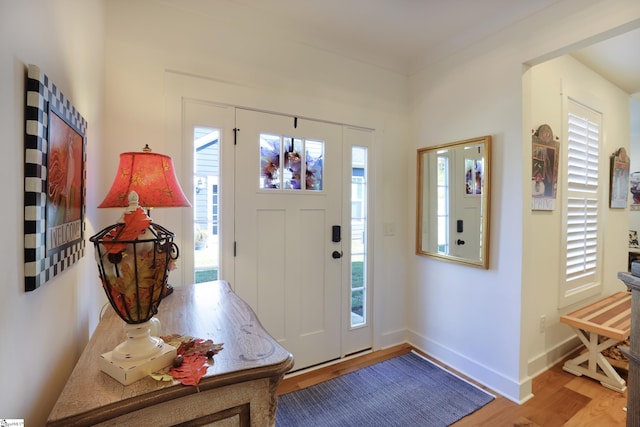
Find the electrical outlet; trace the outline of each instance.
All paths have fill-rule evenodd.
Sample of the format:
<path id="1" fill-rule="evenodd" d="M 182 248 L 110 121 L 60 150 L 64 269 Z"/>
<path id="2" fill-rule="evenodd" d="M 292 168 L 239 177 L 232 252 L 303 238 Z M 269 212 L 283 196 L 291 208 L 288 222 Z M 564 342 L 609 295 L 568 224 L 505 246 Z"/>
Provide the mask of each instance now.
<path id="1" fill-rule="evenodd" d="M 547 316 L 543 315 L 541 317 L 540 315 L 539 327 L 539 331 L 540 333 L 544 333 L 546 329 L 546 317 Z"/>

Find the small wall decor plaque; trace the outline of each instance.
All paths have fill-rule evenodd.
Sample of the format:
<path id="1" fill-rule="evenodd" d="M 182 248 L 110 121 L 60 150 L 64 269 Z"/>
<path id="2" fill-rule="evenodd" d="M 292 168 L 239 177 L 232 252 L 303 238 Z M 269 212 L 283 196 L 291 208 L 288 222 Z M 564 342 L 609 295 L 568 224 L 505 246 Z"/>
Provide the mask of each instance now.
<path id="1" fill-rule="evenodd" d="M 640 210 L 640 171 L 636 171 L 630 174 L 629 182 L 630 188 L 630 192 L 632 196 L 631 201 L 630 210 L 635 211 Z"/>
<path id="2" fill-rule="evenodd" d="M 85 243 L 85 206 L 86 121 L 42 71 L 36 65 L 28 65 L 25 126 L 24 247 L 25 290 L 31 292 L 75 263 L 84 255 Z"/>
<path id="3" fill-rule="evenodd" d="M 557 190 L 558 167 L 559 155 L 559 143 L 554 137 L 551 127 L 546 124 L 542 124 L 533 132 L 532 138 L 532 210 L 554 210 L 555 206 Z"/>
<path id="4" fill-rule="evenodd" d="M 621 147 L 616 152 L 611 155 L 610 163 L 610 208 L 621 208 L 623 209 L 627 207 L 627 200 L 629 192 L 629 178 L 630 160 L 625 149 Z"/>

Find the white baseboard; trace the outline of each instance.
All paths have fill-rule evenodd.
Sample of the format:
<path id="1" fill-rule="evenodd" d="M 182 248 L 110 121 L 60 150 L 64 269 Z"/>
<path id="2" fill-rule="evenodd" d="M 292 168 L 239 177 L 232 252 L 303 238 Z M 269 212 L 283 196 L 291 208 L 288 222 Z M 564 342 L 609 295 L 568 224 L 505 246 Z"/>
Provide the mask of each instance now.
<path id="1" fill-rule="evenodd" d="M 381 334 L 374 342 L 374 350 L 385 349 L 395 346 L 403 344 L 408 342 L 407 333 L 407 329 L 400 329 L 398 330 L 392 331 Z"/>
<path id="2" fill-rule="evenodd" d="M 582 345 L 578 337 L 574 335 L 551 349 L 533 358 L 528 361 L 528 375 L 532 378 L 542 373 L 555 365 L 571 353 L 576 350 Z"/>
<path id="3" fill-rule="evenodd" d="M 521 382 L 506 377 L 498 372 L 444 346 L 432 340 L 426 338 L 412 331 L 408 331 L 408 337 L 407 342 L 423 352 L 473 380 L 487 387 L 506 398 L 515 402 L 521 404 L 528 400 L 533 396 L 531 390 L 531 377 L 528 378 Z"/>

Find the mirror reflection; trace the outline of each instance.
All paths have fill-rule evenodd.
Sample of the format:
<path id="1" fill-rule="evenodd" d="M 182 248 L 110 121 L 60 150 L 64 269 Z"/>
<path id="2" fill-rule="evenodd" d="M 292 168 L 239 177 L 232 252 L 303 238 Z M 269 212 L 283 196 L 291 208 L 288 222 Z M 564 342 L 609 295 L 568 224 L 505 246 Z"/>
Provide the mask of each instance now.
<path id="1" fill-rule="evenodd" d="M 416 254 L 488 269 L 490 178 L 491 136 L 485 136 L 453 143 L 419 149 L 417 153 L 417 197 L 417 229 Z"/>

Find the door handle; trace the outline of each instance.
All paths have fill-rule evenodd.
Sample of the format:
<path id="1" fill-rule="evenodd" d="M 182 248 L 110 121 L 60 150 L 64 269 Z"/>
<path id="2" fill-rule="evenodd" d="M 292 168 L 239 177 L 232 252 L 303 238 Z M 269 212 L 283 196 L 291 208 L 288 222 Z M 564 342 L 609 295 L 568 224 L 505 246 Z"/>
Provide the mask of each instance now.
<path id="1" fill-rule="evenodd" d="M 343 252 L 341 251 L 337 251 L 337 250 L 332 252 L 332 258 L 334 259 L 338 259 L 342 257 L 343 256 Z"/>

